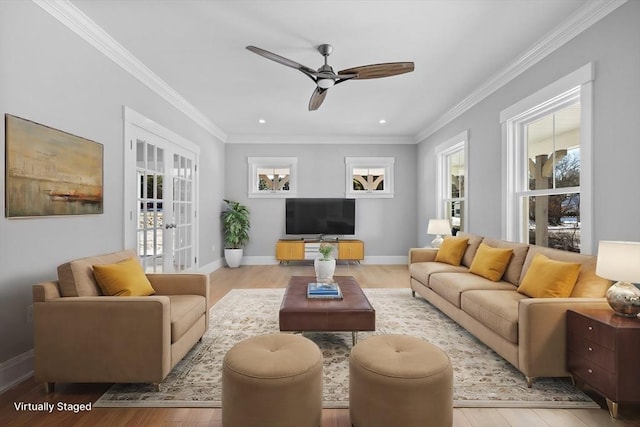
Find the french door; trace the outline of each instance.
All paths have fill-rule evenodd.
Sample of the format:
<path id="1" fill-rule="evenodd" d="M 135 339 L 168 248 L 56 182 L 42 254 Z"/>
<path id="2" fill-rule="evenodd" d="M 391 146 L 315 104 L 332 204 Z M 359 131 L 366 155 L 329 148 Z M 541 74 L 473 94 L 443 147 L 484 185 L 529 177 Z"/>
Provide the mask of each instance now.
<path id="1" fill-rule="evenodd" d="M 127 130 L 125 163 L 135 170 L 135 177 L 128 169 L 125 174 L 126 213 L 125 241 L 128 247 L 136 247 L 139 258 L 146 272 L 177 272 L 194 269 L 197 265 L 196 179 L 197 173 L 197 153 L 132 123 L 127 123 Z"/>

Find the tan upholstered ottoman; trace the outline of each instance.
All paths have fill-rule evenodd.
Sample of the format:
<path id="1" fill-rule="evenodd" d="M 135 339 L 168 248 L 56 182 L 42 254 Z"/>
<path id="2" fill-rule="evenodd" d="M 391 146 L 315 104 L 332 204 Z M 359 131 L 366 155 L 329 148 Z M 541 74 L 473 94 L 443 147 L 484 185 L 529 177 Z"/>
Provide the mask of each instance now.
<path id="1" fill-rule="evenodd" d="M 365 339 L 353 347 L 349 362 L 350 368 L 349 391 L 351 423 L 357 427 L 387 427 L 391 426 L 450 427 L 453 421 L 453 370 L 448 356 L 439 348 L 420 339 L 404 335 L 379 335 Z"/>
<path id="2" fill-rule="evenodd" d="M 272 334 L 249 338 L 234 345 L 224 357 L 222 379 L 222 421 L 224 427 L 247 427 L 251 426 L 270 427 L 317 427 L 321 425 L 322 405 L 322 354 L 317 345 L 310 340 L 299 335 L 285 334 Z"/>

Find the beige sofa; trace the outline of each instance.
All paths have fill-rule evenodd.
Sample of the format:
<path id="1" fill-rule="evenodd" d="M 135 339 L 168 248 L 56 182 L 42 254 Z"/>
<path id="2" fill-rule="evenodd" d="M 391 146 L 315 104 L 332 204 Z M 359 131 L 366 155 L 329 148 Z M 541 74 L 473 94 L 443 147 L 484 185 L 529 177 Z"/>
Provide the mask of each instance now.
<path id="1" fill-rule="evenodd" d="M 34 374 L 36 381 L 44 382 L 47 390 L 52 391 L 55 382 L 114 383 L 151 383 L 157 386 L 203 335 L 208 327 L 209 286 L 207 276 L 200 274 L 146 274 L 156 293 L 150 296 L 103 296 L 93 274 L 93 265 L 116 263 L 137 255 L 134 251 L 122 251 L 114 253 L 71 261 L 58 267 L 59 280 L 33 285 L 34 347 L 35 359 Z"/>
<path id="2" fill-rule="evenodd" d="M 409 251 L 410 284 L 413 294 L 419 294 L 494 350 L 524 374 L 530 387 L 535 377 L 566 377 L 571 375 L 566 368 L 566 309 L 608 307 L 604 296 L 611 283 L 595 275 L 596 257 L 578 254 L 539 246 L 514 243 L 458 232 L 459 237 L 467 237 L 469 241 L 460 266 L 455 266 L 435 261 L 437 250 L 429 248 L 414 248 Z M 581 267 L 575 287 L 569 298 L 531 298 L 516 291 L 527 271 L 534 255 L 539 253 L 553 260 L 580 263 Z M 494 248 L 511 248 L 513 252 L 502 279 L 494 282 L 468 271 L 481 241 Z"/>

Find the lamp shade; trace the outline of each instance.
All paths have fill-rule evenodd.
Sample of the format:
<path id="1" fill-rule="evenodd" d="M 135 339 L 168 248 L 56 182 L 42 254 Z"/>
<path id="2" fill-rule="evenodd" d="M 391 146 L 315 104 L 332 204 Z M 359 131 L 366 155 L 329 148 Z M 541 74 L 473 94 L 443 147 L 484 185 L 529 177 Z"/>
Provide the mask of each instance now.
<path id="1" fill-rule="evenodd" d="M 451 235 L 451 227 L 450 223 L 448 219 L 429 219 L 428 225 L 427 234 L 438 235 Z"/>
<path id="2" fill-rule="evenodd" d="M 640 242 L 606 241 L 600 241 L 597 256 L 596 274 L 601 277 L 615 281 L 621 281 L 635 283 L 640 283 Z"/>

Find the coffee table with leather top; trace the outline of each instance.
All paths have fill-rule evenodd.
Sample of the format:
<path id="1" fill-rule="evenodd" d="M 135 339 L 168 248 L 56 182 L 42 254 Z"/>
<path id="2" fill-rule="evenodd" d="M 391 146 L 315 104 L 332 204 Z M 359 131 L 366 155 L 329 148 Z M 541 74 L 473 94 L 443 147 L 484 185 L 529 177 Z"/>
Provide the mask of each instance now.
<path id="1" fill-rule="evenodd" d="M 317 281 L 314 276 L 292 276 L 285 292 L 279 313 L 279 321 L 280 331 L 307 332 L 315 331 L 322 332 L 333 332 L 348 331 L 352 332 L 352 339 L 354 346 L 357 342 L 357 331 L 375 331 L 375 310 L 353 276 L 334 276 L 334 281 L 341 287 L 343 299 L 307 299 L 307 284 Z"/>

